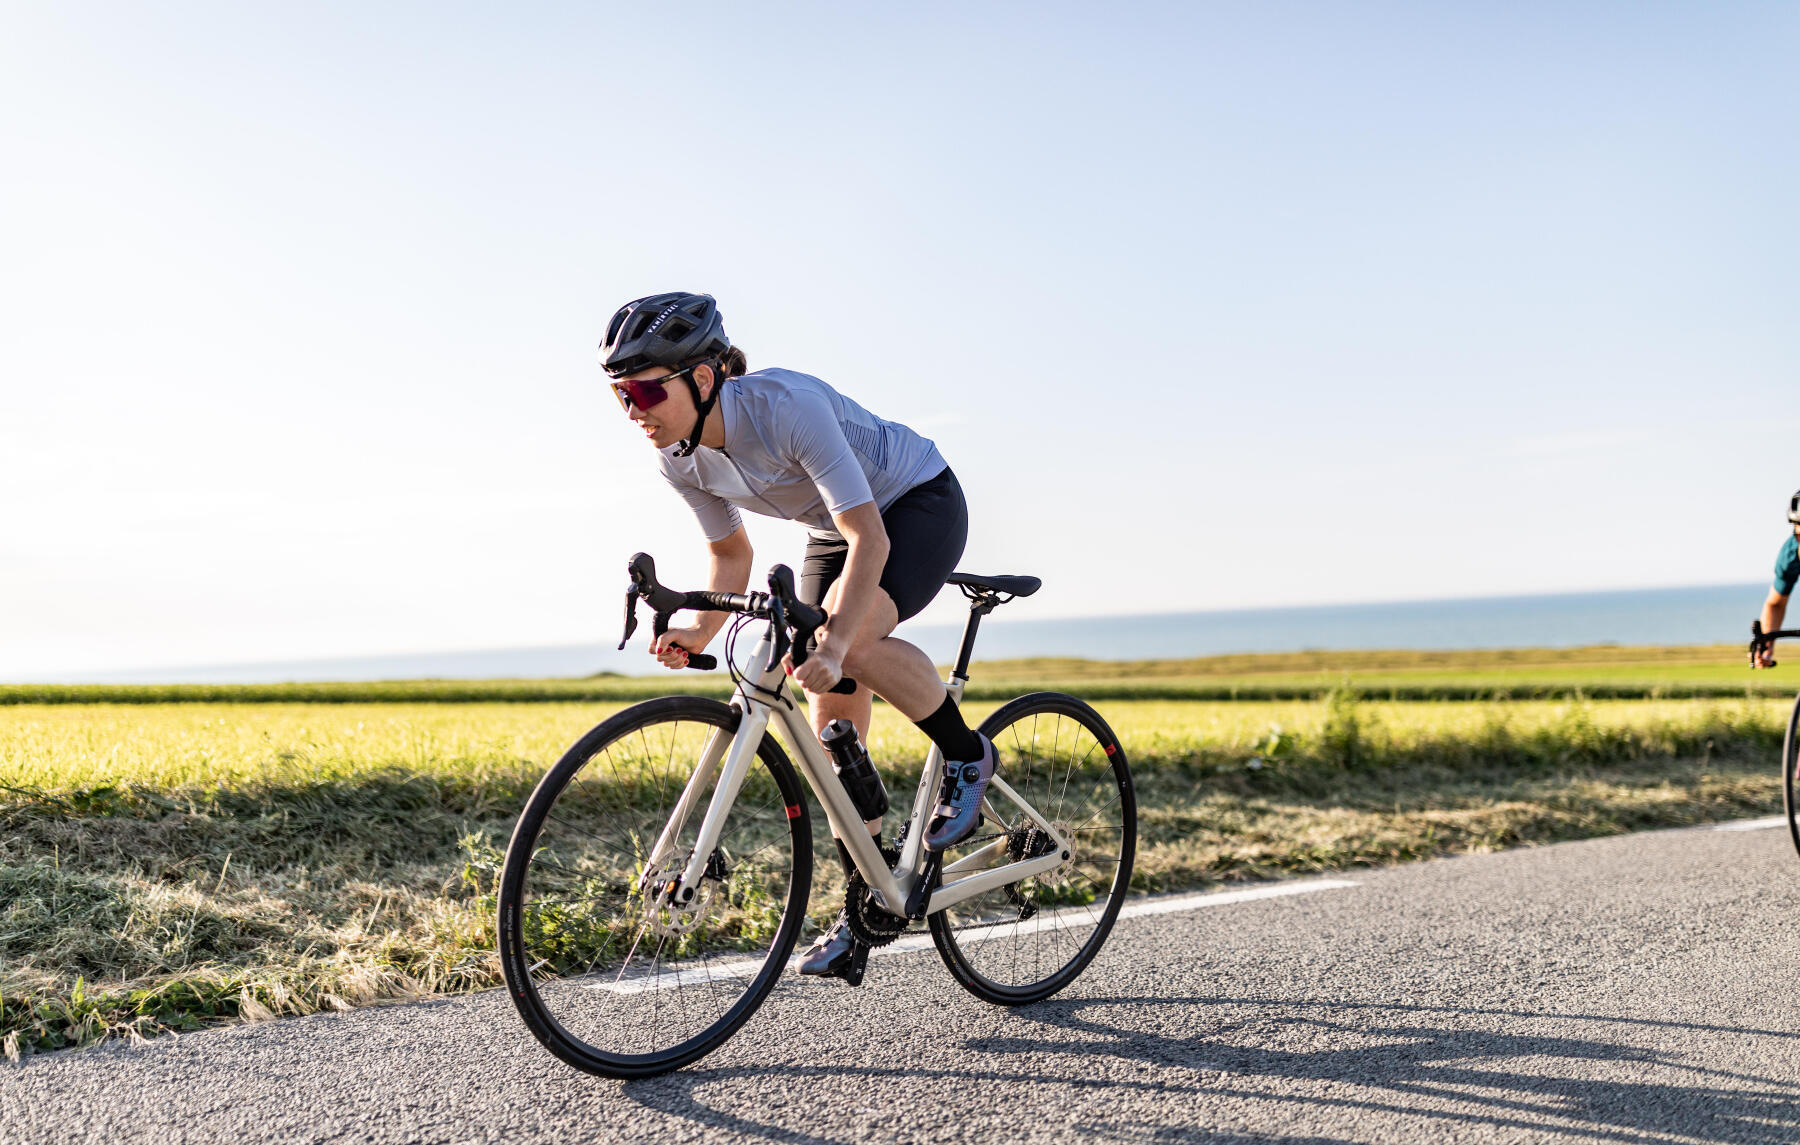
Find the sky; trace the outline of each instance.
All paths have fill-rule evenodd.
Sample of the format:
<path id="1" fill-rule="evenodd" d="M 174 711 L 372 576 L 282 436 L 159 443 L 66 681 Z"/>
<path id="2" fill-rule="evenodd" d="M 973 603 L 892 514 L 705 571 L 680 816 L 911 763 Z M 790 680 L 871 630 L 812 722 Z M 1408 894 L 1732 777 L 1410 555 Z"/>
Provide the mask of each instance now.
<path id="1" fill-rule="evenodd" d="M 602 4 L 13 3 L 0 10 L 0 680 L 135 667 L 584 642 L 615 638 L 626 558 L 651 551 L 671 584 L 701 585 L 703 537 L 604 386 L 594 347 L 620 302 L 667 289 L 712 292 L 751 365 L 798 368 L 937 441 L 971 498 L 967 570 L 1041 575 L 1032 618 L 1745 582 L 1768 575 L 1800 473 L 1796 337 L 1800 7 L 1756 3 Z M 799 527 L 753 518 L 758 567 L 801 556 Z M 946 595 L 921 620 L 951 622 L 961 602 Z"/>

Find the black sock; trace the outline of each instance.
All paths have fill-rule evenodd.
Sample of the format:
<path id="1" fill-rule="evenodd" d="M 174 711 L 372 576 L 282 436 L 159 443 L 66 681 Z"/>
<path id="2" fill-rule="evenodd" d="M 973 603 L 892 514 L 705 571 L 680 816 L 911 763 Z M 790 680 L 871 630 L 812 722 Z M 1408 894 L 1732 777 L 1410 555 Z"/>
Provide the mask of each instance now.
<path id="1" fill-rule="evenodd" d="M 968 728 L 959 708 L 947 695 L 941 706 L 929 716 L 915 724 L 942 752 L 946 760 L 961 762 L 976 760 L 981 756 L 982 748 L 978 737 Z"/>

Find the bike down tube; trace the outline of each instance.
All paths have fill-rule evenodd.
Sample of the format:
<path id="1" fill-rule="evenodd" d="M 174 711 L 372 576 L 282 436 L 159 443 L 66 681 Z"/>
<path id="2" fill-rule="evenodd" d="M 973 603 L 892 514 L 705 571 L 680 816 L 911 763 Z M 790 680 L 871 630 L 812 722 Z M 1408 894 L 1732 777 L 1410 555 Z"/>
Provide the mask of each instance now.
<path id="1" fill-rule="evenodd" d="M 796 759 L 824 810 L 833 834 L 845 844 L 855 865 L 884 908 L 895 914 L 902 914 L 913 876 L 897 879 L 868 832 L 864 821 L 829 763 L 808 722 L 797 706 L 790 699 L 776 710 L 795 750 Z"/>

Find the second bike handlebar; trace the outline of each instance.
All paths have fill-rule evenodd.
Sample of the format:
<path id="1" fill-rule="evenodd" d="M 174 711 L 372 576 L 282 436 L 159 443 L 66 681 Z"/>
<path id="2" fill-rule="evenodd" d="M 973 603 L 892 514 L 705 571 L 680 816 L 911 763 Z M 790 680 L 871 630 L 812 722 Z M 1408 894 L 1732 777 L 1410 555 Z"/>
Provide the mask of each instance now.
<path id="1" fill-rule="evenodd" d="M 1800 630 L 1781 629 L 1769 632 L 1763 630 L 1760 619 L 1752 621 L 1749 649 L 1752 667 L 1756 666 L 1757 659 L 1761 653 L 1772 648 L 1775 641 L 1781 638 L 1800 638 Z M 1775 662 L 1771 661 L 1770 667 L 1775 666 Z"/>
<path id="2" fill-rule="evenodd" d="M 652 606 L 654 635 L 666 633 L 672 614 L 681 610 L 737 612 L 775 621 L 778 643 L 787 645 L 792 630 L 791 655 L 794 668 L 804 663 L 810 653 L 808 647 L 818 628 L 826 624 L 828 614 L 798 598 L 791 569 L 778 563 L 768 573 L 769 593 L 680 592 L 657 582 L 653 557 L 641 552 L 633 556 L 628 564 L 631 585 L 627 592 L 625 634 L 619 646 L 622 650 L 637 626 L 636 605 L 640 598 Z M 714 670 L 718 665 L 717 657 L 707 654 L 690 653 L 686 667 L 699 670 Z M 831 691 L 846 694 L 856 691 L 856 681 L 845 677 Z M 791 650 L 777 646 L 777 658 Z"/>

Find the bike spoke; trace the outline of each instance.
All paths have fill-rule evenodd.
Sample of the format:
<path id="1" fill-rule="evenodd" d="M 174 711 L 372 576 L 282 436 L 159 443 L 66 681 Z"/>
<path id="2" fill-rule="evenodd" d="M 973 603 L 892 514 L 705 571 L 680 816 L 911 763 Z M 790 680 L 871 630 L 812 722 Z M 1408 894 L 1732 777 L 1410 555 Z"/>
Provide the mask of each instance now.
<path id="1" fill-rule="evenodd" d="M 1059 988 L 1089 960 L 1111 925 L 1128 867 L 1134 832 L 1127 818 L 1128 781 L 1106 750 L 1114 739 L 1054 700 L 1017 702 L 1024 710 L 994 730 L 992 737 L 1002 750 L 1001 773 L 1016 793 L 1021 812 L 1005 860 L 986 864 L 982 869 L 1000 869 L 1037 853 L 1036 817 L 1041 816 L 1072 849 L 1072 857 L 1052 869 L 948 907 L 939 926 L 952 936 L 958 963 L 976 978 L 972 990 L 995 1001 L 1040 996 Z"/>

